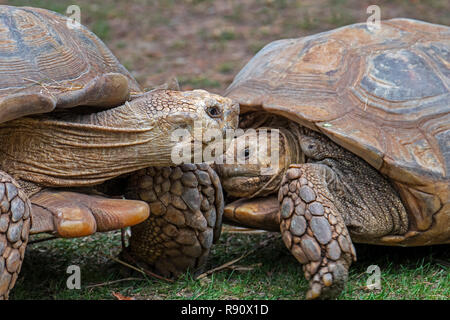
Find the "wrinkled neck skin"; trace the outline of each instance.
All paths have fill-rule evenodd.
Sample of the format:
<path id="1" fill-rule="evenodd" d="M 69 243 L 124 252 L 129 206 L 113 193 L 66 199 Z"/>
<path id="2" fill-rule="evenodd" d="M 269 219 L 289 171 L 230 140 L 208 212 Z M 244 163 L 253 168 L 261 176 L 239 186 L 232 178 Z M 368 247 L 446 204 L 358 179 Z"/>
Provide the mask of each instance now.
<path id="1" fill-rule="evenodd" d="M 114 177 L 150 166 L 172 166 L 171 151 L 175 143 L 171 141 L 171 133 L 176 129 L 188 126 L 203 115 L 196 113 L 194 106 L 185 101 L 180 102 L 178 96 L 172 99 L 171 95 L 152 94 L 138 98 L 119 107 L 93 114 L 76 115 L 72 114 L 55 115 L 32 118 L 23 118 L 0 125 L 0 168 L 20 180 L 24 180 L 45 187 L 75 187 L 96 185 Z"/>

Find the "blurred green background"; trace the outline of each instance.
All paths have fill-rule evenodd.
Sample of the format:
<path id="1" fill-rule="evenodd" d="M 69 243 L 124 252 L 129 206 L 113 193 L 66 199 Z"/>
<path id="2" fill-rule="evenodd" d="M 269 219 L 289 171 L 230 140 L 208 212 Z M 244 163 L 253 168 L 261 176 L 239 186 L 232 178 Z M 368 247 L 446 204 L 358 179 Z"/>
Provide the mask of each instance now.
<path id="1" fill-rule="evenodd" d="M 129 69 L 143 87 L 151 89 L 176 75 L 183 89 L 201 88 L 222 94 L 234 76 L 257 51 L 272 40 L 305 36 L 349 24 L 367 21 L 366 7 L 375 3 L 381 10 L 381 18 L 408 17 L 446 25 L 450 25 L 450 4 L 449 0 L 411 1 L 404 0 L 384 1 L 344 0 L 157 0 L 150 1 L 35 0 L 0 0 L 0 4 L 44 7 L 64 14 L 68 5 L 75 4 L 81 7 L 81 23 L 87 26 L 103 40 L 127 69 Z M 29 245 L 20 277 L 10 299 L 115 299 L 114 292 L 137 299 L 302 299 L 308 287 L 300 266 L 283 244 L 279 234 L 267 233 L 254 234 L 224 233 L 219 242 L 214 248 L 206 269 L 210 269 L 239 257 L 256 247 L 255 251 L 231 267 L 197 281 L 189 273 L 173 285 L 134 273 L 111 260 L 109 256 L 117 256 L 120 250 L 120 235 L 117 231 L 80 239 L 58 240 Z M 358 261 L 352 266 L 348 286 L 338 299 L 450 299 L 449 246 L 439 246 L 415 248 L 397 248 L 357 245 Z M 82 290 L 69 290 L 66 286 L 66 268 L 72 264 L 80 265 L 82 272 Z M 368 290 L 365 283 L 370 275 L 365 272 L 370 265 L 379 265 L 383 281 L 381 290 Z"/>

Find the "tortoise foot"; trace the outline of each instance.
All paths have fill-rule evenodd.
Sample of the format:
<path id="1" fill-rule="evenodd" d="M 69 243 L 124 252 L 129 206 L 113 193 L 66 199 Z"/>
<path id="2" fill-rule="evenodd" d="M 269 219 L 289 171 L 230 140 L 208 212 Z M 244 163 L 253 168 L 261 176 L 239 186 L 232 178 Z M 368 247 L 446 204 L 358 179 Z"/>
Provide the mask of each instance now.
<path id="1" fill-rule="evenodd" d="M 317 262 L 312 262 L 304 265 L 305 277 L 306 275 L 310 282 L 308 291 L 305 298 L 309 300 L 318 298 L 323 299 L 328 299 L 337 298 L 344 288 L 348 278 L 348 268 L 347 263 L 340 261 L 327 261 L 323 259 L 320 263 L 320 266 L 317 270 Z M 311 271 L 316 271 L 312 275 Z M 315 267 L 317 271 L 314 270 Z"/>
<path id="2" fill-rule="evenodd" d="M 127 198 L 143 200 L 149 203 L 150 209 L 150 217 L 142 223 L 131 228 L 131 235 L 127 251 L 138 261 L 145 262 L 151 270 L 165 277 L 177 277 L 189 270 L 194 273 L 200 273 L 206 261 L 213 243 L 220 233 L 223 209 L 223 197 L 218 176 L 208 165 L 203 164 L 197 165 L 190 164 L 177 167 L 151 167 L 138 172 L 130 178 L 128 187 Z"/>
<path id="3" fill-rule="evenodd" d="M 327 299 L 337 297 L 344 287 L 348 276 L 348 269 L 351 263 L 356 257 L 355 251 L 343 219 L 330 199 L 333 199 L 326 186 L 323 168 L 319 165 L 311 164 L 303 164 L 299 165 L 292 165 L 287 171 L 282 183 L 279 193 L 281 224 L 280 224 L 283 240 L 296 259 L 302 264 L 306 279 L 311 283 L 306 299 L 314 299 L 318 298 Z"/>
<path id="4" fill-rule="evenodd" d="M 106 198 L 98 195 L 92 195 L 73 192 L 61 191 L 49 189 L 45 189 L 31 197 L 33 208 L 33 225 L 31 231 L 32 234 L 44 232 L 54 233 L 60 237 L 66 238 L 70 238 L 86 236 L 98 232 L 103 232 L 115 230 L 123 228 L 137 224 L 145 220 L 149 215 L 149 209 L 147 204 L 142 201 L 115 199 Z"/>

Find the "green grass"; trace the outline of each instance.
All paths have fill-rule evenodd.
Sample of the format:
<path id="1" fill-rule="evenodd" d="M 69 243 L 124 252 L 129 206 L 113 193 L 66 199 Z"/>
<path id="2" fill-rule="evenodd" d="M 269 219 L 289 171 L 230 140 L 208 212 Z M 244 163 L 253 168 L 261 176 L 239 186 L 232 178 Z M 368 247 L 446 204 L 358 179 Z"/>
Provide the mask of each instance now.
<path id="1" fill-rule="evenodd" d="M 29 245 L 19 279 L 9 298 L 14 299 L 114 299 L 113 292 L 139 299 L 303 299 L 308 286 L 300 266 L 284 246 L 278 233 L 250 234 L 235 234 L 225 233 L 214 247 L 206 268 L 208 270 L 239 257 L 256 247 L 256 251 L 239 261 L 230 268 L 212 274 L 200 280 L 195 280 L 192 275 L 187 274 L 173 284 L 145 277 L 113 261 L 108 255 L 117 256 L 120 251 L 120 234 L 116 231 L 78 239 L 61 239 Z M 450 299 L 450 276 L 448 271 L 450 253 L 447 246 L 439 246 L 412 248 L 404 248 L 357 245 L 358 261 L 352 266 L 346 288 L 338 299 Z M 74 264 L 81 267 L 81 290 L 71 290 L 66 288 L 67 267 Z M 381 270 L 381 290 L 372 291 L 365 288 L 369 274 L 365 272 L 370 265 L 378 265 Z M 129 278 L 139 278 L 139 280 L 128 280 L 111 284 L 104 283 Z M 88 287 L 96 284 L 104 284 L 97 287 Z"/>
<path id="2" fill-rule="evenodd" d="M 233 62 L 227 61 L 220 64 L 217 69 L 220 73 L 224 74 L 228 74 L 232 73 L 235 69 L 235 66 Z"/>
<path id="3" fill-rule="evenodd" d="M 216 88 L 220 87 L 220 82 L 216 80 L 203 76 L 188 77 L 186 76 L 180 76 L 179 81 L 181 87 L 185 86 L 189 86 L 193 88 L 203 89 Z"/>
<path id="4" fill-rule="evenodd" d="M 110 30 L 109 23 L 105 20 L 101 19 L 94 22 L 91 27 L 92 32 L 94 32 L 100 39 L 104 40 L 108 40 L 110 37 Z"/>

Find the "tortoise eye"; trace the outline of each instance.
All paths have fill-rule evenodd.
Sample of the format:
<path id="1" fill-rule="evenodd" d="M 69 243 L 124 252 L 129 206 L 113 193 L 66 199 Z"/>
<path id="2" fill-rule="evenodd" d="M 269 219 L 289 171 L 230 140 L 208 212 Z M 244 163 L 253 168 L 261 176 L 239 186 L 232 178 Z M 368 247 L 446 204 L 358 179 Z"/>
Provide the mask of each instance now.
<path id="1" fill-rule="evenodd" d="M 212 117 L 212 118 L 216 118 L 221 116 L 221 112 L 219 108 L 215 106 L 210 106 L 212 107 L 208 107 L 206 111 L 207 111 L 208 115 Z"/>
<path id="2" fill-rule="evenodd" d="M 244 154 L 245 160 L 248 160 L 250 153 L 249 147 L 248 149 L 247 147 L 244 151 Z"/>

